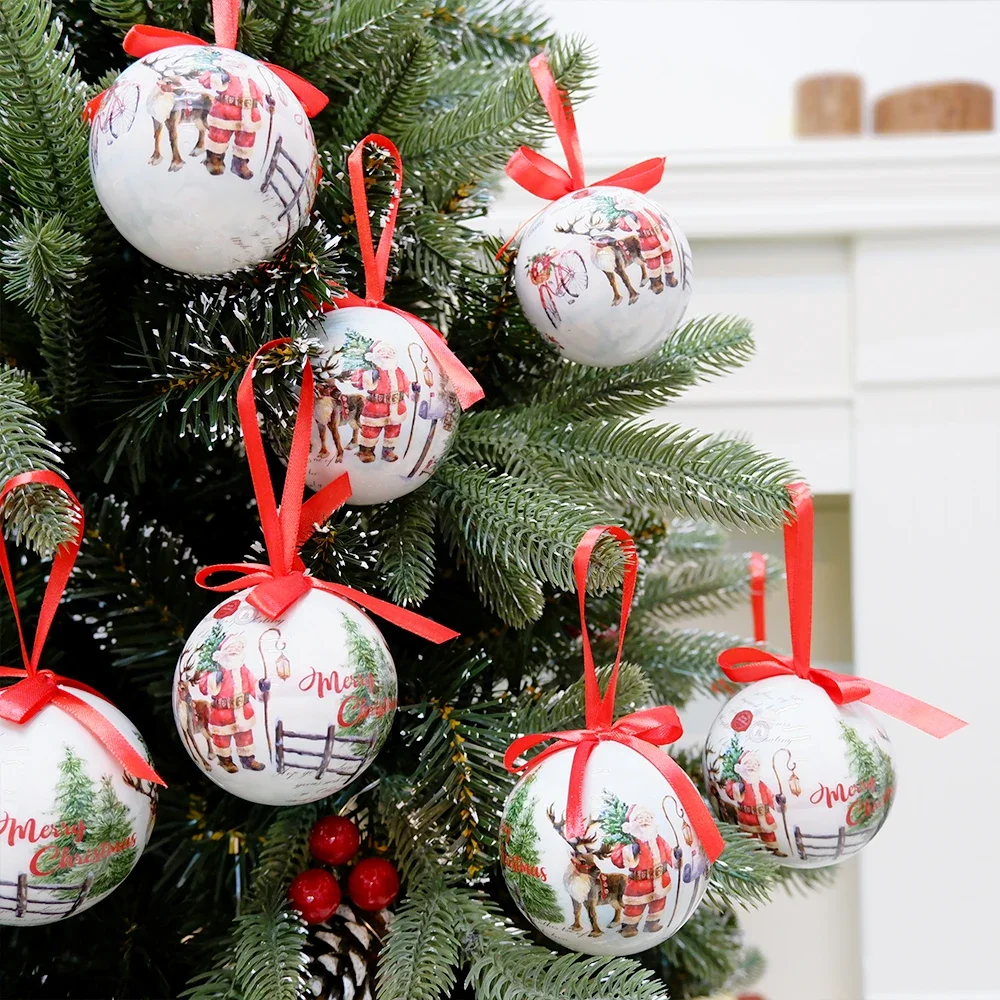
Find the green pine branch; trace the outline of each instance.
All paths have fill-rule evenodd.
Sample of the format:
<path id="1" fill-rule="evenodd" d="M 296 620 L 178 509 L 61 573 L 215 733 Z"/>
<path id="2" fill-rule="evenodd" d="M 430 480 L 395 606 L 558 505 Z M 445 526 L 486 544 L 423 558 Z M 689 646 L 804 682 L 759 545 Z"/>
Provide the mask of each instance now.
<path id="1" fill-rule="evenodd" d="M 0 120 L 0 150 L 13 189 L 22 207 L 53 215 L 63 212 L 82 234 L 96 215 L 97 201 L 89 178 L 88 161 L 89 127 L 80 120 L 88 90 L 73 65 L 73 49 L 62 40 L 60 23 L 51 21 L 50 1 L 1 0 L 0 5 L 0 91 L 8 96 Z"/>
<path id="2" fill-rule="evenodd" d="M 638 603 L 635 623 L 638 631 L 662 631 L 677 619 L 723 611 L 746 601 L 749 593 L 749 573 L 750 553 L 734 554 L 723 553 L 704 558 L 675 563 L 664 562 L 645 573 L 643 592 Z M 766 583 L 772 584 L 781 577 L 782 571 L 779 561 L 771 559 L 766 564 Z"/>
<path id="3" fill-rule="evenodd" d="M 38 414 L 38 406 L 42 400 L 37 384 L 27 375 L 18 369 L 2 366 L 0 370 L 0 485 L 18 473 L 39 469 L 62 472 L 62 455 L 48 439 Z M 42 484 L 32 484 L 14 490 L 4 502 L 3 513 L 7 531 L 42 555 L 50 555 L 61 545 L 72 538 L 75 530 L 73 514 L 68 500 L 62 493 Z"/>
<path id="4" fill-rule="evenodd" d="M 440 191 L 451 191 L 459 183 L 471 184 L 503 168 L 513 150 L 520 144 L 540 146 L 552 126 L 526 65 L 513 67 L 508 77 L 488 93 L 477 95 L 459 107 L 445 109 L 429 115 L 424 121 L 402 133 L 401 143 L 408 151 L 409 168 L 425 176 L 436 176 Z M 586 80 L 594 74 L 594 53 L 579 40 L 567 43 L 556 42 L 549 48 L 549 62 L 557 83 L 577 98 L 581 97 Z"/>
<path id="5" fill-rule="evenodd" d="M 434 537 L 436 510 L 434 503 L 426 491 L 416 491 L 379 510 L 380 545 L 377 567 L 394 602 L 406 605 L 420 604 L 426 597 L 435 578 L 436 560 Z"/>
<path id="6" fill-rule="evenodd" d="M 429 93 L 437 56 L 435 47 L 425 33 L 415 28 L 392 33 L 387 39 L 379 56 L 378 72 L 364 73 L 346 104 L 329 123 L 333 131 L 332 145 L 350 150 L 361 137 L 374 132 L 384 134 L 399 145 L 404 164 L 405 177 L 411 173 L 411 164 L 401 140 L 411 126 L 420 121 Z"/>
<path id="7" fill-rule="evenodd" d="M 291 878 L 309 866 L 308 835 L 319 816 L 319 803 L 282 810 L 269 828 L 254 873 L 253 881 L 243 913 L 234 918 L 225 943 L 216 955 L 214 968 L 193 978 L 181 996 L 187 1000 L 301 1000 L 307 962 L 302 948 L 306 935 L 306 928 L 299 915 L 290 909 L 286 896 Z"/>
<path id="8" fill-rule="evenodd" d="M 456 982 L 461 956 L 460 942 L 451 911 L 460 903 L 459 890 L 446 886 L 441 879 L 429 879 L 415 885 L 407 898 L 394 915 L 379 957 L 377 987 L 379 1000 L 431 1000 L 449 996 Z"/>
<path id="9" fill-rule="evenodd" d="M 679 561 L 687 559 L 698 559 L 721 552 L 726 546 L 728 539 L 726 532 L 716 524 L 691 518 L 675 518 L 670 522 L 669 529 L 662 551 L 663 557 L 668 560 Z"/>
<path id="10" fill-rule="evenodd" d="M 652 701 L 657 704 L 685 705 L 694 695 L 712 693 L 716 682 L 722 677 L 717 661 L 718 656 L 723 650 L 750 642 L 738 636 L 716 632 L 706 632 L 696 629 L 646 631 L 640 612 L 636 612 L 631 619 L 625 647 L 625 654 L 635 661 L 643 664 L 644 672 L 651 690 Z"/>
<path id="11" fill-rule="evenodd" d="M 525 62 L 550 42 L 552 38 L 547 21 L 534 4 L 501 0 L 476 0 L 470 3 L 465 0 L 447 0 L 436 5 L 429 15 L 428 22 L 432 32 L 451 59 L 468 68 L 468 62 L 479 63 L 485 59 L 491 62 Z"/>
<path id="12" fill-rule="evenodd" d="M 157 522 L 142 523 L 129 504 L 108 498 L 87 500 L 87 533 L 69 595 L 71 600 L 91 604 L 98 619 L 101 642 L 109 649 L 113 665 L 133 670 L 136 683 L 145 684 L 152 693 L 169 700 L 169 680 L 178 655 L 189 632 L 199 620 L 202 603 L 191 582 L 199 564 L 182 539 Z"/>

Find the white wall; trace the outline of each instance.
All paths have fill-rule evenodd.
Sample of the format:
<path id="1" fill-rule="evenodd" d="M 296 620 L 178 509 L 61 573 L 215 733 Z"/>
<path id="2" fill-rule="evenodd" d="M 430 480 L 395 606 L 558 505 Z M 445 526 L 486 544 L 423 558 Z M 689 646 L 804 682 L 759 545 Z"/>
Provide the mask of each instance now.
<path id="1" fill-rule="evenodd" d="M 951 79 L 982 81 L 1000 92 L 1000 4 L 992 0 L 704 0 L 543 0 L 541 5 L 560 32 L 585 34 L 598 47 L 601 69 L 595 90 L 578 115 L 585 156 L 621 146 L 663 151 L 752 146 L 785 141 L 792 136 L 794 82 L 818 72 L 847 71 L 862 75 L 869 98 L 912 83 Z"/>

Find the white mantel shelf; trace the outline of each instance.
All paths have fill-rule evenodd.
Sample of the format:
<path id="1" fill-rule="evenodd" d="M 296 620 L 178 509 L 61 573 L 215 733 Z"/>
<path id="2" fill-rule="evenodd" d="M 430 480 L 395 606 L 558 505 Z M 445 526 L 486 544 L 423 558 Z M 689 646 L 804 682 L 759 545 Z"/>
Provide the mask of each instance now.
<path id="1" fill-rule="evenodd" d="M 942 135 L 918 138 L 862 137 L 851 139 L 807 140 L 757 149 L 668 153 L 664 181 L 650 195 L 673 214 L 691 239 L 780 237 L 1000 228 L 1000 136 L 992 133 L 984 135 Z M 542 202 L 508 183 L 490 216 L 492 227 L 508 233 L 542 206 Z M 624 152 L 584 152 L 588 178 L 605 177 L 658 151 L 640 149 Z M 550 148 L 546 152 L 559 162 L 562 152 Z"/>

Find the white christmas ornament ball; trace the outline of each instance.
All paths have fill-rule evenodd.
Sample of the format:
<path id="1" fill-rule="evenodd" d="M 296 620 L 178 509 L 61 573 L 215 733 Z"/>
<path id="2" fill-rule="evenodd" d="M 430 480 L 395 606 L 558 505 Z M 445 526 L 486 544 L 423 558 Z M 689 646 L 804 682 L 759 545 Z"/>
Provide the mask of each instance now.
<path id="1" fill-rule="evenodd" d="M 287 86 L 267 66 L 241 53 L 212 46 L 180 45 L 149 54 L 127 68 L 107 92 L 91 126 L 90 168 L 98 199 L 121 235 L 146 256 L 177 271 L 198 275 L 215 275 L 265 262 L 308 221 L 318 181 L 318 159 L 312 129 L 305 110 Z"/>
<path id="2" fill-rule="evenodd" d="M 507 798 L 501 823 L 500 850 L 504 876 L 512 896 L 531 923 L 554 942 L 581 953 L 615 956 L 630 955 L 655 946 L 673 935 L 689 919 L 706 892 L 710 867 L 703 849 L 670 783 L 643 756 L 620 744 L 606 740 L 598 744 L 588 761 L 583 788 L 584 830 L 566 829 L 566 805 L 573 751 L 569 749 L 552 755 L 520 779 Z"/>
<path id="3" fill-rule="evenodd" d="M 313 491 L 321 488 L 346 471 L 350 476 L 352 495 L 348 503 L 365 505 L 394 500 L 419 487 L 431 476 L 447 450 L 461 410 L 450 381 L 415 330 L 403 318 L 387 310 L 368 307 L 348 307 L 327 313 L 318 331 L 325 352 L 313 362 L 316 382 L 312 436 L 306 483 Z"/>
<path id="4" fill-rule="evenodd" d="M 595 187 L 572 192 L 545 209 L 528 227 L 521 240 L 515 264 L 516 293 L 524 313 L 536 330 L 568 360 L 599 367 L 612 367 L 638 360 L 657 350 L 681 322 L 691 295 L 691 255 L 687 240 L 675 222 L 652 201 L 635 191 L 614 187 Z"/>
<path id="5" fill-rule="evenodd" d="M 892 802 L 896 781 L 889 740 L 879 718 L 863 704 L 838 707 L 821 687 L 799 677 L 780 676 L 749 684 L 722 707 L 707 736 L 704 761 L 706 784 L 722 818 L 757 836 L 783 866 L 813 869 L 838 863 L 860 851 L 883 826 Z"/>
<path id="6" fill-rule="evenodd" d="M 21 926 L 53 923 L 87 910 L 113 891 L 135 867 L 151 835 L 155 816 L 158 785 L 125 774 L 121 764 L 86 728 L 51 703 L 23 725 L 0 721 L 0 925 Z M 98 696 L 73 688 L 62 688 L 100 712 L 145 759 L 150 759 L 139 732 L 119 710 Z"/>
<path id="7" fill-rule="evenodd" d="M 380 632 L 365 614 L 345 600 L 314 587 L 277 620 L 270 620 L 247 602 L 248 589 L 219 604 L 195 629 L 182 650 L 174 676 L 173 705 L 175 722 L 186 751 L 211 780 L 237 797 L 268 805 L 291 805 L 316 801 L 345 787 L 374 760 L 390 731 L 396 705 L 397 687 L 394 664 Z"/>

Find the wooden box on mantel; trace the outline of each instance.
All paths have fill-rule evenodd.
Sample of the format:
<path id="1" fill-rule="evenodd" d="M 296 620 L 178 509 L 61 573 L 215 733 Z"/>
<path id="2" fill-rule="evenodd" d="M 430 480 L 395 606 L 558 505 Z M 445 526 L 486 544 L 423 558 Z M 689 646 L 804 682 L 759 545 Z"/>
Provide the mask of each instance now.
<path id="1" fill-rule="evenodd" d="M 981 84 L 969 82 L 951 82 L 913 86 L 890 93 L 876 101 L 873 112 L 873 128 L 876 133 L 896 133 L 992 131 L 994 115 L 993 109 L 994 97 L 991 88 Z"/>
<path id="2" fill-rule="evenodd" d="M 862 115 L 863 85 L 860 77 L 852 74 L 824 74 L 801 79 L 796 86 L 796 135 L 804 137 L 830 136 L 860 134 L 862 130 Z"/>

